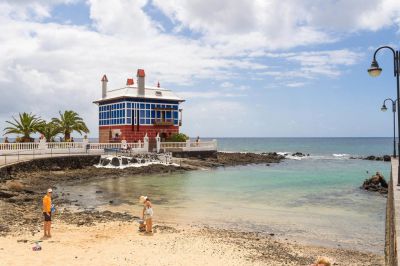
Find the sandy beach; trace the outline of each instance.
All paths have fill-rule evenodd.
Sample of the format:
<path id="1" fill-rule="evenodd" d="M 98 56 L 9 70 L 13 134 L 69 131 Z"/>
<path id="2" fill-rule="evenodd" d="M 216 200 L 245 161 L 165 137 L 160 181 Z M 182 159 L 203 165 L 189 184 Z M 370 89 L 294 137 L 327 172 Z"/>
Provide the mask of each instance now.
<path id="1" fill-rule="evenodd" d="M 53 228 L 53 237 L 40 242 L 42 251 L 31 251 L 35 241 L 40 240 L 41 233 L 38 232 L 35 236 L 26 232 L 19 235 L 11 235 L 0 238 L 0 255 L 3 265 L 40 265 L 47 264 L 70 265 L 309 265 L 317 257 L 322 255 L 331 258 L 338 265 L 383 265 L 383 256 L 339 249 L 332 249 L 294 244 L 277 239 L 273 236 L 260 236 L 256 233 L 247 233 L 208 228 L 170 224 L 156 223 L 154 235 L 147 235 L 138 232 L 136 222 L 110 222 L 97 224 L 93 226 L 77 226 L 55 221 Z"/>

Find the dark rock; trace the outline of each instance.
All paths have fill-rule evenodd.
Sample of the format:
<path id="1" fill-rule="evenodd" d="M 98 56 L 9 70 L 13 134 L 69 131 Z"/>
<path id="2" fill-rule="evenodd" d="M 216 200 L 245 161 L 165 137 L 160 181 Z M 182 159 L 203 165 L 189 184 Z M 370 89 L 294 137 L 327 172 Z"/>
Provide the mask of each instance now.
<path id="1" fill-rule="evenodd" d="M 378 172 L 370 178 L 365 180 L 361 188 L 366 190 L 369 191 L 379 192 L 381 194 L 387 194 L 388 192 L 388 185 L 384 177 Z"/>
<path id="2" fill-rule="evenodd" d="M 366 157 L 365 156 L 364 160 L 374 160 L 377 158 L 375 156 L 371 155 Z"/>
<path id="3" fill-rule="evenodd" d="M 146 160 L 145 159 L 141 159 L 140 163 L 142 164 L 146 163 Z"/>
<path id="4" fill-rule="evenodd" d="M 123 157 L 122 160 L 122 165 L 127 165 L 129 162 L 127 158 Z"/>
<path id="5" fill-rule="evenodd" d="M 7 191 L 3 190 L 0 190 L 0 198 L 10 198 L 18 195 L 18 193 L 16 192 Z"/>
<path id="6" fill-rule="evenodd" d="M 130 160 L 130 163 L 138 163 L 138 160 L 135 158 L 130 158 L 129 162 Z"/>
<path id="7" fill-rule="evenodd" d="M 111 161 L 110 160 L 106 158 L 102 158 L 101 161 L 101 165 L 103 166 L 107 166 Z"/>
<path id="8" fill-rule="evenodd" d="M 98 193 L 102 193 L 104 192 L 99 190 L 94 193 L 100 194 Z"/>
<path id="9" fill-rule="evenodd" d="M 114 157 L 113 159 L 112 157 L 111 164 L 112 165 L 116 167 L 120 166 L 120 162 L 118 158 Z"/>
<path id="10" fill-rule="evenodd" d="M 112 200 L 110 200 L 109 203 L 112 204 L 115 202 Z"/>
<path id="11" fill-rule="evenodd" d="M 391 156 L 387 155 L 385 155 L 384 154 L 383 159 L 385 162 L 390 162 L 391 160 Z"/>
<path id="12" fill-rule="evenodd" d="M 306 155 L 300 152 L 295 152 L 297 153 L 293 153 L 292 156 L 297 157 L 305 157 Z"/>

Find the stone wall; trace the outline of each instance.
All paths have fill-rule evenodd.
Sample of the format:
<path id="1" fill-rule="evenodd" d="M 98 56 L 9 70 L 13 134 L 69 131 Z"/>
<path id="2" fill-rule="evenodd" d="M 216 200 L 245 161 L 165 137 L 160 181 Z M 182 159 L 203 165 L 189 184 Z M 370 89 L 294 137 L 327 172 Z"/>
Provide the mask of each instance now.
<path id="1" fill-rule="evenodd" d="M 11 165 L 7 165 L 0 168 L 0 180 L 9 179 L 13 173 L 44 170 L 52 170 L 75 169 L 79 169 L 96 164 L 100 161 L 100 155 L 82 155 L 80 156 L 68 156 L 45 158 L 41 158 L 35 159 L 28 161 L 19 162 Z"/>
<path id="2" fill-rule="evenodd" d="M 385 234 L 385 264 L 388 266 L 398 266 L 397 259 L 397 245 L 396 230 L 395 207 L 395 194 L 394 196 L 395 191 L 394 187 L 396 187 L 394 183 L 393 176 L 393 171 L 392 171 L 388 189 L 388 194 L 386 208 Z"/>

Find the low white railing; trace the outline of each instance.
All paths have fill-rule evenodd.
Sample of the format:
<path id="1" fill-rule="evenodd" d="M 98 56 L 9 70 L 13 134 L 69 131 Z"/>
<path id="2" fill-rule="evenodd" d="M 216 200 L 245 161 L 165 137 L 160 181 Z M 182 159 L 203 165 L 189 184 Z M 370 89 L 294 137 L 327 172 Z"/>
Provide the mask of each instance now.
<path id="1" fill-rule="evenodd" d="M 0 143 L 0 150 L 29 150 L 38 149 L 39 143 L 35 143 L 31 142 L 29 143 Z"/>
<path id="2" fill-rule="evenodd" d="M 163 151 L 170 151 L 174 150 L 187 151 L 212 151 L 217 150 L 217 142 L 216 140 L 208 141 L 193 141 L 189 140 L 185 142 L 160 142 L 159 145 L 159 149 Z"/>
<path id="3" fill-rule="evenodd" d="M 146 136 L 143 142 L 133 143 L 128 143 L 124 140 L 120 143 L 89 143 L 88 140 L 84 140 L 81 142 L 47 142 L 43 139 L 36 143 L 0 143 L 0 155 L 28 155 L 37 154 L 35 155 L 44 154 L 56 154 L 89 153 L 103 153 L 108 152 L 111 150 L 121 151 L 122 152 L 127 151 L 135 153 L 139 153 L 148 152 L 148 139 Z"/>
<path id="4" fill-rule="evenodd" d="M 80 149 L 84 148 L 83 145 L 85 143 L 81 142 L 48 142 L 47 145 L 48 149 Z"/>
<path id="5" fill-rule="evenodd" d="M 34 155 L 51 154 L 94 153 L 98 154 L 115 151 L 118 152 L 142 153 L 149 152 L 149 139 L 146 134 L 143 142 L 132 143 L 122 140 L 121 143 L 90 143 L 86 138 L 81 142 L 47 142 L 43 139 L 36 143 L 0 143 L 0 155 Z M 185 142 L 161 142 L 159 136 L 156 137 L 157 147 L 154 151 L 160 152 L 161 151 L 217 151 L 217 140 L 207 141 L 193 141 L 189 140 Z"/>
<path id="6" fill-rule="evenodd" d="M 175 148 L 182 148 L 186 147 L 186 142 L 161 142 L 160 144 L 160 148 L 162 149 Z"/>

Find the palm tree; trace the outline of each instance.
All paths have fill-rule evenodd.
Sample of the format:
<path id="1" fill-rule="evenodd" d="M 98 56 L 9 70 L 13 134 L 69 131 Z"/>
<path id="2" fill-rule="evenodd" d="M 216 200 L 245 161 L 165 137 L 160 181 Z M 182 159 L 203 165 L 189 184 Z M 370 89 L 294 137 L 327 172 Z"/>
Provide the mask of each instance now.
<path id="1" fill-rule="evenodd" d="M 38 126 L 38 132 L 42 134 L 46 139 L 49 142 L 54 142 L 54 138 L 61 132 L 60 128 L 52 121 L 47 123 L 44 121 Z"/>
<path id="2" fill-rule="evenodd" d="M 19 120 L 15 119 L 17 118 L 12 117 L 14 121 L 7 121 L 5 122 L 11 125 L 3 130 L 7 131 L 3 135 L 10 134 L 21 134 L 23 135 L 21 139 L 22 142 L 30 142 L 34 140 L 29 136 L 32 134 L 38 132 L 38 128 L 42 121 L 39 117 L 30 113 L 29 114 L 24 112 L 23 114 L 19 113 Z"/>
<path id="3" fill-rule="evenodd" d="M 64 135 L 65 140 L 69 142 L 71 135 L 71 133 L 75 131 L 82 135 L 82 133 L 89 133 L 89 130 L 81 117 L 75 112 L 71 110 L 68 110 L 63 113 L 60 110 L 59 115 L 60 113 L 60 118 L 53 118 L 52 121 L 60 130 Z"/>

